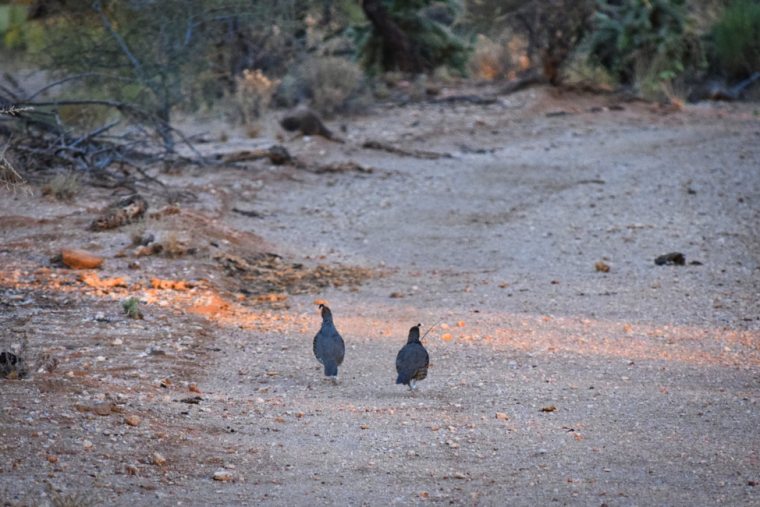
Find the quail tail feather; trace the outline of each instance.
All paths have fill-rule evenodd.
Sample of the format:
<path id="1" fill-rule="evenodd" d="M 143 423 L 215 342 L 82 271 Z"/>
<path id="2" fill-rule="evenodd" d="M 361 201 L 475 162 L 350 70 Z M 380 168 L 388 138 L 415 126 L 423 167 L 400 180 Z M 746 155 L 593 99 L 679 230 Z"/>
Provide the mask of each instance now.
<path id="1" fill-rule="evenodd" d="M 338 365 L 336 359 L 326 359 L 324 362 L 324 370 L 325 376 L 334 377 L 338 375 Z"/>

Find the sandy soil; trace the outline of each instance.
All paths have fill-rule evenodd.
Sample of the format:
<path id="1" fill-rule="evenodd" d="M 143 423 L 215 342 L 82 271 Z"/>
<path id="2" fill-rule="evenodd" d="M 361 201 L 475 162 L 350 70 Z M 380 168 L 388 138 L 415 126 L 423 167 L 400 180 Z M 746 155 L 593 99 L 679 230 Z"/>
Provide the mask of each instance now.
<path id="1" fill-rule="evenodd" d="M 188 168 L 160 179 L 197 197 L 180 203 L 190 213 L 98 234 L 85 228 L 115 198 L 105 189 L 88 188 L 71 204 L 38 195 L 0 198 L 0 322 L 5 345 L 28 339 L 30 361 L 46 353 L 60 362 L 54 372 L 34 372 L 25 380 L 0 380 L 0 489 L 11 506 L 26 493 L 37 499 L 48 482 L 65 494 L 85 494 L 111 505 L 608 505 L 760 505 L 758 417 L 760 390 L 760 122 L 751 105 L 699 104 L 680 111 L 639 103 L 617 104 L 616 97 L 555 92 L 539 87 L 501 98 L 496 105 L 407 105 L 346 121 L 346 145 L 309 137 L 285 142 L 291 152 L 307 162 L 354 161 L 373 168 L 373 173 L 321 174 L 259 162 L 223 169 Z M 320 323 L 314 300 L 328 301 L 348 347 L 338 387 L 325 380 L 310 348 Z M 434 326 L 425 339 L 432 365 L 416 396 L 395 383 L 394 359 L 411 325 Z M 114 287 L 82 282 L 82 273 L 51 265 L 49 257 L 65 246 L 88 249 L 106 257 L 99 279 L 126 278 Z M 140 270 L 127 269 L 135 259 L 129 237 L 143 229 L 198 249 L 193 255 L 140 257 Z M 453 155 L 428 161 L 360 148 L 365 139 Z M 132 294 L 143 301 L 144 320 L 126 319 L 119 303 Z M 262 142 L 242 139 L 202 145 L 205 151 L 249 149 Z M 214 256 L 222 253 L 262 265 L 235 273 Z M 685 254 L 686 266 L 654 266 L 655 256 L 675 251 Z M 152 278 L 190 282 L 185 291 L 152 286 Z M 157 192 L 146 192 L 153 211 L 167 204 Z M 259 212 L 259 219 L 232 209 Z M 601 260 L 610 272 L 596 271 Z"/>

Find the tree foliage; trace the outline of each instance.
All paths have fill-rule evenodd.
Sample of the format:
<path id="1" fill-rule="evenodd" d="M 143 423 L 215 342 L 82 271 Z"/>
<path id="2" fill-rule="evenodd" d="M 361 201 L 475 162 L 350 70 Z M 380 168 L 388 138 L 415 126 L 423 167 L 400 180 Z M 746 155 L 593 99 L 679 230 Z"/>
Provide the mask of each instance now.
<path id="1" fill-rule="evenodd" d="M 748 77 L 752 72 L 760 72 L 760 3 L 752 0 L 736 0 L 729 5 L 714 28 L 713 35 L 716 50 L 720 64 L 730 76 L 740 79 Z"/>
<path id="2" fill-rule="evenodd" d="M 559 84 L 561 77 L 560 67 L 572 53 L 586 34 L 590 27 L 590 21 L 594 11 L 594 0 L 466 0 L 466 12 L 461 24 L 479 32 L 499 33 L 508 30 L 512 35 L 523 39 L 526 43 L 527 55 L 533 67 L 539 67 L 545 80 L 553 84 Z"/>
<path id="3" fill-rule="evenodd" d="M 443 4 L 450 9 L 456 9 L 456 2 L 452 0 L 437 2 L 430 0 L 363 0 L 363 7 L 369 23 L 357 28 L 360 60 L 364 68 L 371 73 L 396 70 L 413 73 L 429 72 L 440 66 L 448 66 L 464 74 L 467 57 L 467 49 L 460 39 L 453 34 L 450 30 L 425 12 L 436 4 Z"/>
<path id="4" fill-rule="evenodd" d="M 246 45 L 239 40 L 241 31 L 256 28 L 272 37 L 283 32 L 276 26 L 296 22 L 296 0 L 266 0 L 259 2 L 246 2 L 242 0 L 95 0 L 75 0 L 61 5 L 57 11 L 49 14 L 52 21 L 49 28 L 48 67 L 83 76 L 85 85 L 102 91 L 112 100 L 123 100 L 140 106 L 168 124 L 173 109 L 223 79 L 234 82 L 232 73 L 242 72 L 244 66 L 238 63 L 246 57 Z M 169 129 L 161 134 L 166 144 L 171 144 L 172 137 Z M 238 51 L 237 60 L 231 57 L 233 47 Z M 219 52 L 223 45 L 226 51 Z"/>
<path id="5" fill-rule="evenodd" d="M 691 28 L 684 0 L 599 0 L 594 29 L 590 42 L 590 54 L 593 59 L 605 67 L 625 85 L 634 84 L 637 61 L 642 60 L 663 62 L 660 69 L 662 79 L 672 78 L 689 68 L 702 65 L 703 59 L 699 37 Z"/>

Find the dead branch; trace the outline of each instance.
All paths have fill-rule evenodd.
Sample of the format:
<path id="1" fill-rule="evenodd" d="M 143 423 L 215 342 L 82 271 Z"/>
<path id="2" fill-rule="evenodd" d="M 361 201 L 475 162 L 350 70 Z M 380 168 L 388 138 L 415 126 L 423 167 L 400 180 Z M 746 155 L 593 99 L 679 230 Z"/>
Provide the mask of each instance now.
<path id="1" fill-rule="evenodd" d="M 474 95 L 455 95 L 447 97 L 430 100 L 429 103 L 436 104 L 448 103 L 463 102 L 468 102 L 479 105 L 490 105 L 498 102 L 496 98 L 487 98 L 481 97 Z"/>
<path id="2" fill-rule="evenodd" d="M 522 78 L 509 82 L 499 90 L 499 94 L 502 95 L 511 94 L 537 84 L 545 83 L 543 76 L 536 74 L 532 74 Z"/>
<path id="3" fill-rule="evenodd" d="M 375 141 L 366 141 L 362 144 L 362 148 L 369 149 L 381 150 L 398 155 L 430 160 L 433 160 L 441 158 L 453 158 L 450 153 L 443 153 L 420 150 L 413 150 L 411 151 Z"/>

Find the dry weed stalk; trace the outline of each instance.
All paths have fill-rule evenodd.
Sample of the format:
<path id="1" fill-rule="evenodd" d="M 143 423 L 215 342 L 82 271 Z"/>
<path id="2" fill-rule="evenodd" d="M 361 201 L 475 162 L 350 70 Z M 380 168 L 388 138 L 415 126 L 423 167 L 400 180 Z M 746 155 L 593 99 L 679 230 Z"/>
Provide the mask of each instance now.
<path id="1" fill-rule="evenodd" d="M 274 94 L 281 80 L 271 80 L 264 75 L 260 70 L 244 70 L 242 76 L 236 77 L 236 89 L 234 97 L 235 101 L 239 107 L 242 115 L 242 122 L 246 126 L 249 137 L 256 137 L 260 132 L 259 120 L 263 117 L 267 110 Z"/>
<path id="2" fill-rule="evenodd" d="M 68 171 L 65 173 L 59 173 L 42 189 L 43 195 L 52 194 L 56 199 L 64 201 L 72 201 L 81 191 L 83 186 L 78 175 L 72 171 Z"/>
<path id="3" fill-rule="evenodd" d="M 14 194 L 18 191 L 31 195 L 32 191 L 28 184 L 21 176 L 13 166 L 6 156 L 7 147 L 11 144 L 9 139 L 0 152 L 0 187 L 8 190 L 12 190 Z M 7 108 L 0 108 L 0 115 L 8 115 L 12 116 L 21 112 L 34 109 L 30 107 L 19 108 L 12 105 Z"/>
<path id="4" fill-rule="evenodd" d="M 72 493 L 62 494 L 58 492 L 52 484 L 48 482 L 45 489 L 46 494 L 50 500 L 53 507 L 93 507 L 96 505 L 101 504 L 104 502 L 94 494 L 89 492 L 77 493 Z"/>
<path id="5" fill-rule="evenodd" d="M 28 345 L 28 339 L 25 334 L 20 343 L 13 343 L 7 346 L 4 344 L 0 344 L 0 376 L 9 379 L 21 379 L 27 376 L 28 370 L 26 364 Z"/>

